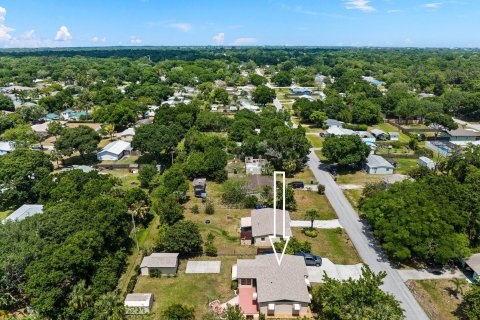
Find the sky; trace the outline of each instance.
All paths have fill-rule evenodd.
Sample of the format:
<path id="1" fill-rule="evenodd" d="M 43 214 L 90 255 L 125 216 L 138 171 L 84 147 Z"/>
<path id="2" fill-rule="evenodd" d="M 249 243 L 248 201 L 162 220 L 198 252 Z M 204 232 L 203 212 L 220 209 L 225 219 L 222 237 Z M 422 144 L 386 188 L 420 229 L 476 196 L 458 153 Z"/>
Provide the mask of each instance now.
<path id="1" fill-rule="evenodd" d="M 288 0 L 282 1 L 266 0 L 77 0 L 1 0 L 0 5 L 0 47 L 12 48 L 25 47 L 147 46 L 180 46 L 231 45 L 254 46 L 272 45 L 277 46 L 364 46 L 387 47 L 480 47 L 480 0 Z"/>

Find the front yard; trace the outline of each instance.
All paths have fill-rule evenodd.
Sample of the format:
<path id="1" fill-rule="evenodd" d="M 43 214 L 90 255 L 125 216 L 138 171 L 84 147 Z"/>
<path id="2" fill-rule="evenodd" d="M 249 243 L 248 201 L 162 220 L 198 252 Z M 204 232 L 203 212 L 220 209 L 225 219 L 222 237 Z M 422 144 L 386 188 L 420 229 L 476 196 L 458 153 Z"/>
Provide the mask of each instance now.
<path id="1" fill-rule="evenodd" d="M 320 213 L 320 220 L 338 219 L 334 210 L 331 206 L 329 201 L 325 195 L 320 195 L 316 192 L 312 191 L 299 190 L 295 190 L 295 196 L 297 203 L 297 210 L 289 212 L 292 220 L 304 220 L 304 216 L 306 211 L 310 209 L 317 209 Z"/>
<path id="2" fill-rule="evenodd" d="M 451 279 L 442 279 L 440 280 L 428 280 L 408 281 L 407 284 L 417 300 L 428 315 L 430 319 L 435 319 L 450 320 L 463 319 L 456 312 L 458 306 L 461 302 L 462 295 L 460 293 L 459 298 L 454 297 L 455 286 Z M 464 280 L 462 286 L 463 293 L 466 293 L 472 287 Z"/>

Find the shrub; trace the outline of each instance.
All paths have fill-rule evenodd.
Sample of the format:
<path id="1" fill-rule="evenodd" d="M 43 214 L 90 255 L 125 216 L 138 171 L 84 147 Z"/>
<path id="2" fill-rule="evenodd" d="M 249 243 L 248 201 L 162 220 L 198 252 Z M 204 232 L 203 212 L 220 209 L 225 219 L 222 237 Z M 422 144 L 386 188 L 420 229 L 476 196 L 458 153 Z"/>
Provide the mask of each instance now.
<path id="1" fill-rule="evenodd" d="M 149 272 L 149 276 L 153 278 L 160 278 L 161 276 L 161 271 L 158 269 L 151 269 Z"/>
<path id="2" fill-rule="evenodd" d="M 342 127 L 346 129 L 348 129 L 356 131 L 367 131 L 368 129 L 368 125 L 360 124 L 344 124 Z"/>
<path id="3" fill-rule="evenodd" d="M 406 145 L 403 142 L 399 141 L 391 141 L 390 143 L 392 147 L 396 149 L 400 149 L 404 147 Z"/>
<path id="4" fill-rule="evenodd" d="M 236 290 L 238 287 L 238 281 L 236 280 L 232 280 L 231 283 L 231 290 Z"/>
<path id="5" fill-rule="evenodd" d="M 255 208 L 258 202 L 257 196 L 251 195 L 245 198 L 243 202 L 243 206 L 246 208 L 252 209 Z"/>
<path id="6" fill-rule="evenodd" d="M 215 209 L 214 205 L 211 201 L 207 201 L 205 208 L 205 214 L 212 215 L 215 213 Z"/>
<path id="7" fill-rule="evenodd" d="M 419 149 L 415 150 L 415 154 L 420 155 L 418 156 L 423 156 L 427 157 L 432 158 L 434 154 L 433 151 L 427 148 L 417 148 Z"/>
<path id="8" fill-rule="evenodd" d="M 128 284 L 127 287 L 127 293 L 132 293 L 135 287 L 136 283 L 138 279 L 138 274 L 134 274 L 130 279 Z"/>
<path id="9" fill-rule="evenodd" d="M 217 256 L 217 250 L 216 246 L 212 243 L 208 243 L 205 248 L 205 252 L 207 256 Z"/>
<path id="10" fill-rule="evenodd" d="M 306 228 L 301 231 L 305 234 L 305 235 L 309 237 L 314 238 L 318 236 L 318 230 L 314 229 Z"/>
<path id="11" fill-rule="evenodd" d="M 200 213 L 199 206 L 196 204 L 192 206 L 191 209 L 190 209 L 193 214 L 198 214 Z"/>
<path id="12" fill-rule="evenodd" d="M 317 193 L 321 195 L 324 195 L 325 193 L 325 185 L 319 184 L 318 183 L 317 189 Z"/>

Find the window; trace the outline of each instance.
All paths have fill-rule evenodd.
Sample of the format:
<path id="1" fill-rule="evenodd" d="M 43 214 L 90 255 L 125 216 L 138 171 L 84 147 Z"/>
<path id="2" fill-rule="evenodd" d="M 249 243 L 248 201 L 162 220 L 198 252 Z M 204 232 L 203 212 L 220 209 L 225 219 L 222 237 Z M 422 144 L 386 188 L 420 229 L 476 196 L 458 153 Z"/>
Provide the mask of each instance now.
<path id="1" fill-rule="evenodd" d="M 252 284 L 252 279 L 241 279 L 241 285 L 248 286 L 246 285 L 251 286 Z"/>
<path id="2" fill-rule="evenodd" d="M 263 237 L 262 236 L 261 241 L 265 241 L 265 237 Z"/>

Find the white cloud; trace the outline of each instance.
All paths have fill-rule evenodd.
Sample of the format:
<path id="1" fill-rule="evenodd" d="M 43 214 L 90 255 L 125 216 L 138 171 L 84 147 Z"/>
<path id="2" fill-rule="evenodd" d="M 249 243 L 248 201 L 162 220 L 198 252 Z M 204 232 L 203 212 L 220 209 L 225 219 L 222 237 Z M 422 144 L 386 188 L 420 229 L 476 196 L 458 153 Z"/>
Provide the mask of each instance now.
<path id="1" fill-rule="evenodd" d="M 135 36 L 132 36 L 130 40 L 130 43 L 133 44 L 141 44 L 142 42 L 142 40 Z"/>
<path id="2" fill-rule="evenodd" d="M 187 32 L 191 30 L 192 29 L 192 25 L 188 23 L 173 23 L 169 25 L 172 28 L 174 28 L 183 32 Z"/>
<path id="3" fill-rule="evenodd" d="M 246 37 L 244 38 L 237 38 L 233 43 L 233 45 L 249 45 L 253 44 L 257 42 L 257 40 L 256 38 Z"/>
<path id="4" fill-rule="evenodd" d="M 22 34 L 21 38 L 25 40 L 31 40 L 35 38 L 35 31 L 36 30 L 32 29 L 28 31 L 27 31 Z"/>
<path id="5" fill-rule="evenodd" d="M 439 7 L 443 4 L 441 2 L 438 2 L 434 3 L 430 3 L 424 4 L 424 7 L 430 9 L 436 9 L 441 8 Z"/>
<path id="6" fill-rule="evenodd" d="M 352 9 L 359 10 L 363 12 L 368 13 L 376 11 L 376 9 L 370 5 L 368 4 L 372 1 L 366 0 L 351 0 L 346 2 L 346 8 L 348 9 Z"/>
<path id="7" fill-rule="evenodd" d="M 72 38 L 71 34 L 66 26 L 61 26 L 57 32 L 55 38 L 56 41 L 67 41 L 72 39 Z"/>
<path id="8" fill-rule="evenodd" d="M 7 13 L 5 8 L 0 6 L 0 41 L 8 41 L 12 39 L 12 37 L 10 34 L 10 32 L 14 31 L 15 29 L 9 27 L 4 25 L 6 14 Z"/>
<path id="9" fill-rule="evenodd" d="M 101 37 L 101 38 L 97 36 L 95 36 L 91 38 L 91 42 L 95 42 L 93 43 L 100 42 L 104 42 L 106 41 L 106 37 Z"/>
<path id="10" fill-rule="evenodd" d="M 386 13 L 391 13 L 389 14 L 394 13 L 398 13 L 403 12 L 403 10 L 397 9 L 391 9 L 386 11 L 388 12 Z"/>
<path id="11" fill-rule="evenodd" d="M 225 33 L 223 32 L 221 32 L 219 33 L 212 38 L 215 43 L 215 44 L 222 45 L 224 44 L 225 37 Z"/>

